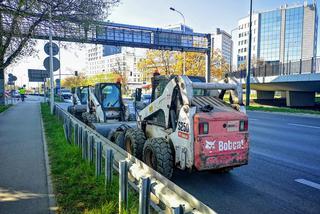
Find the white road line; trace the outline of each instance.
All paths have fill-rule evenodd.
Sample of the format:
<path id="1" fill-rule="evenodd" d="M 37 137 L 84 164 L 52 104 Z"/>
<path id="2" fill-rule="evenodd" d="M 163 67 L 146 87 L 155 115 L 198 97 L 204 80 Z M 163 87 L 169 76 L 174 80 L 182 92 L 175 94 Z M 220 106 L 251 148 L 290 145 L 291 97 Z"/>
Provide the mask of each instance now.
<path id="1" fill-rule="evenodd" d="M 320 129 L 320 127 L 318 126 L 304 125 L 302 124 L 288 123 L 288 125 L 297 126 L 303 127 L 312 128 Z"/>
<path id="2" fill-rule="evenodd" d="M 257 121 L 259 119 L 249 118 L 249 120 L 253 121 Z"/>
<path id="3" fill-rule="evenodd" d="M 320 184 L 310 181 L 303 179 L 295 179 L 296 182 L 309 186 L 317 189 L 320 190 Z"/>

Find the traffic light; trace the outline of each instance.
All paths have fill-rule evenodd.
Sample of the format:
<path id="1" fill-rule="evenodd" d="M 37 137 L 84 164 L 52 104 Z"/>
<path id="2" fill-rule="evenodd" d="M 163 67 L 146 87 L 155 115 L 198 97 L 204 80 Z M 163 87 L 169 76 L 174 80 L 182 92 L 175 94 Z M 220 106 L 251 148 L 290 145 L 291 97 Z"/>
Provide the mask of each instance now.
<path id="1" fill-rule="evenodd" d="M 78 76 L 78 71 L 75 71 L 74 74 L 76 76 Z"/>

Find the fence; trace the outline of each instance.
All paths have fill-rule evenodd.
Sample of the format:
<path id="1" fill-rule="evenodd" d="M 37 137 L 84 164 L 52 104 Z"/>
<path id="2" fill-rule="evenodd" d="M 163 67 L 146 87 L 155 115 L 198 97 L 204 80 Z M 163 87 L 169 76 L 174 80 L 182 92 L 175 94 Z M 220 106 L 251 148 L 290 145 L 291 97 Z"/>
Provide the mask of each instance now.
<path id="1" fill-rule="evenodd" d="M 253 66 L 251 70 L 252 74 L 252 77 L 257 77 L 276 76 L 285 75 L 306 74 L 320 72 L 320 68 L 319 64 L 320 62 L 320 58 L 312 58 L 310 59 L 305 59 L 303 60 L 301 59 L 297 61 L 290 61 L 286 63 L 274 62 L 265 62 L 263 63 L 265 64 L 254 67 Z M 241 70 L 229 73 L 229 77 L 244 78 L 246 77 L 246 70 Z"/>
<path id="2" fill-rule="evenodd" d="M 150 205 L 159 213 L 165 212 L 178 213 L 197 213 L 214 214 L 215 212 L 194 197 L 154 170 L 122 149 L 70 114 L 57 105 L 55 105 L 55 114 L 63 123 L 65 135 L 68 143 L 72 143 L 80 148 L 82 152 L 82 158 L 95 165 L 95 172 L 96 176 L 100 176 L 104 172 L 106 185 L 110 185 L 114 168 L 119 174 L 119 213 L 127 208 L 128 196 L 128 183 L 137 191 L 139 191 L 139 214 L 146 214 L 150 213 Z M 105 164 L 105 170 L 102 169 L 102 162 L 104 158 Z"/>

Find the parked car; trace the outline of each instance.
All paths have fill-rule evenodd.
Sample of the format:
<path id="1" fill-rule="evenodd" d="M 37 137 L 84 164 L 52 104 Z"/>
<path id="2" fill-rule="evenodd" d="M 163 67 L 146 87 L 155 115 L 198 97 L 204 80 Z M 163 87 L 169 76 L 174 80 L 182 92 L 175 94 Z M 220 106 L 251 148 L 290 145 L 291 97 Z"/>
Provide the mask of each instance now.
<path id="1" fill-rule="evenodd" d="M 70 90 L 68 89 L 62 89 L 60 90 L 61 94 L 61 97 L 65 100 L 70 100 L 72 98 L 72 94 Z"/>

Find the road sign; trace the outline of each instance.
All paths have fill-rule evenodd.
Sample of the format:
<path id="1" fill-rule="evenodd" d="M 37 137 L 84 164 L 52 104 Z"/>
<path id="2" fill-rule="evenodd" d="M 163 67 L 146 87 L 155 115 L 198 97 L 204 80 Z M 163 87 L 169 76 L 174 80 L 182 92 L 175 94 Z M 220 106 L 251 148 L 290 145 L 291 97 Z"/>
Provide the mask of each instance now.
<path id="1" fill-rule="evenodd" d="M 17 77 L 10 73 L 8 75 L 8 83 L 9 85 L 11 84 L 12 86 L 17 79 Z M 10 84 L 9 83 L 10 81 Z"/>
<path id="2" fill-rule="evenodd" d="M 57 71 L 60 67 L 60 61 L 55 57 L 53 57 L 53 71 Z M 43 63 L 43 64 L 47 71 L 48 70 L 49 72 L 50 68 L 50 57 L 46 57 Z"/>
<path id="3" fill-rule="evenodd" d="M 17 79 L 17 77 L 16 76 L 12 76 L 12 81 L 16 81 Z"/>
<path id="4" fill-rule="evenodd" d="M 49 78 L 49 71 L 47 70 L 30 69 L 29 69 L 28 68 L 28 72 L 29 82 L 44 82 L 46 78 Z"/>
<path id="5" fill-rule="evenodd" d="M 52 43 L 52 52 L 53 56 L 57 55 L 59 51 L 59 48 L 57 44 L 56 43 Z M 45 53 L 48 55 L 50 55 L 50 44 L 49 42 L 45 44 L 44 49 Z"/>

